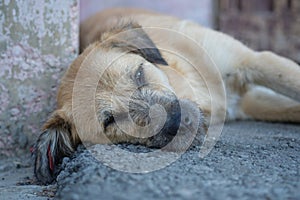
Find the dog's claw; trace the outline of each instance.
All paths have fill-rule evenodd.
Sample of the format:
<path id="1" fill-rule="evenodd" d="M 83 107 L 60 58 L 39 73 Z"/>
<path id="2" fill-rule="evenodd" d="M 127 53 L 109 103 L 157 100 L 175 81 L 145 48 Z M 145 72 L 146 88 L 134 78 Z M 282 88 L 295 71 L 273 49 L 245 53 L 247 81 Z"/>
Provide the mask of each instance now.
<path id="1" fill-rule="evenodd" d="M 32 154 L 35 153 L 36 149 L 34 146 L 31 146 L 30 149 L 29 149 Z"/>
<path id="2" fill-rule="evenodd" d="M 47 153 L 49 163 L 49 167 L 52 172 L 54 171 L 53 156 L 52 158 L 51 148 L 50 150 L 51 145 L 49 143 Z"/>

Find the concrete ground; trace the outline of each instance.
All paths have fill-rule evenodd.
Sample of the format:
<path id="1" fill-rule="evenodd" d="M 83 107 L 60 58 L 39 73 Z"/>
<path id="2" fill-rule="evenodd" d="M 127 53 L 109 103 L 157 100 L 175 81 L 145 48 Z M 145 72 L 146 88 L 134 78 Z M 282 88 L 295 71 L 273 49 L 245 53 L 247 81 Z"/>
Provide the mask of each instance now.
<path id="1" fill-rule="evenodd" d="M 55 184 L 53 185 L 45 186 L 41 185 L 37 185 L 34 177 L 33 176 L 33 171 L 32 160 L 30 155 L 25 155 L 21 158 L 9 158 L 0 160 L 0 200 L 20 200 L 18 199 L 26 200 L 32 200 L 30 199 L 39 200 L 45 200 L 50 199 L 55 196 L 57 186 Z"/>
<path id="2" fill-rule="evenodd" d="M 225 125 L 221 138 L 209 155 L 202 159 L 199 158 L 199 148 L 192 148 L 170 165 L 154 172 L 142 174 L 129 173 L 118 171 L 106 166 L 94 158 L 91 153 L 86 150 L 80 150 L 70 159 L 64 159 L 63 168 L 57 179 L 57 183 L 49 186 L 37 186 L 32 179 L 32 167 L 22 164 L 5 160 L 1 160 L 0 175 L 0 195 L 6 199 L 45 199 L 55 197 L 59 199 L 179 199 L 281 199 L 300 199 L 300 125 L 278 124 L 255 122 L 233 122 Z M 115 161 L 119 165 L 123 165 L 130 168 L 136 161 L 122 157 Z M 123 145 L 122 148 L 129 151 L 148 151 L 143 147 L 138 147 L 131 145 Z M 157 165 L 159 160 L 153 158 L 151 162 L 142 163 L 141 167 Z M 112 149 L 112 146 L 95 146 L 94 151 L 101 149 Z M 102 155 L 108 161 L 111 155 Z"/>

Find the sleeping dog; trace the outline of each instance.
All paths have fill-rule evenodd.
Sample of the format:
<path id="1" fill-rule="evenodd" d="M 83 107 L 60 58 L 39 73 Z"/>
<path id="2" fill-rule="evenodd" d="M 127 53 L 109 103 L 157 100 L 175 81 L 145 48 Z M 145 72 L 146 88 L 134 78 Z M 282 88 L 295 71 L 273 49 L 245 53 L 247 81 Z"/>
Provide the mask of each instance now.
<path id="1" fill-rule="evenodd" d="M 148 11 L 135 9 L 110 9 L 97 14 L 85 21 L 81 26 L 80 34 L 81 48 L 82 52 L 71 65 L 62 79 L 58 92 L 56 109 L 45 124 L 36 144 L 35 175 L 43 183 L 49 183 L 53 181 L 63 157 L 72 155 L 78 144 L 83 142 L 95 144 L 120 143 L 129 143 L 145 145 L 150 147 L 161 148 L 172 151 L 179 151 L 191 143 L 195 135 L 205 135 L 209 126 L 223 122 L 226 114 L 226 120 L 239 120 L 248 119 L 270 121 L 300 123 L 300 67 L 293 61 L 270 52 L 257 52 L 250 49 L 240 42 L 225 34 L 205 28 L 195 23 Z"/>

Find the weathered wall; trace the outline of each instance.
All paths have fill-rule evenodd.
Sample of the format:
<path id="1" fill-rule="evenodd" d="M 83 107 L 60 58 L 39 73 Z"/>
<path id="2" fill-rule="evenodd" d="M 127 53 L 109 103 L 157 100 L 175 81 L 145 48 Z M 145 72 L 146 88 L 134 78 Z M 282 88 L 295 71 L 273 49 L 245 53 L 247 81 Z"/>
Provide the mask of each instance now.
<path id="1" fill-rule="evenodd" d="M 300 0 L 222 0 L 218 0 L 220 5 L 219 27 L 222 31 L 234 36 L 256 50 L 271 50 L 296 61 L 300 63 Z"/>
<path id="2" fill-rule="evenodd" d="M 65 1 L 55 0 L 1 0 L 0 3 L 0 157 L 4 155 L 10 155 L 19 152 L 33 142 L 38 134 L 42 124 L 46 119 L 48 114 L 54 109 L 55 103 L 56 89 L 61 76 L 72 60 L 76 57 L 78 50 L 78 25 L 79 19 L 78 4 L 78 0 L 69 0 Z"/>

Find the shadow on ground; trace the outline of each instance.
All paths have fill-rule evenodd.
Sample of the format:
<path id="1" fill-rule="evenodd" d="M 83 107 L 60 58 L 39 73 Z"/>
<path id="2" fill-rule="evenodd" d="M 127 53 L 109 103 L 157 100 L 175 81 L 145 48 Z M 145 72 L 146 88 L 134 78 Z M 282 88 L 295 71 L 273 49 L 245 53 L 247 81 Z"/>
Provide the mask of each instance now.
<path id="1" fill-rule="evenodd" d="M 287 124 L 276 124 L 257 122 L 236 122 L 225 125 L 221 138 L 208 156 L 203 159 L 199 158 L 199 148 L 193 148 L 180 157 L 177 161 L 162 169 L 151 173 L 139 174 L 120 172 L 104 165 L 98 161 L 86 150 L 79 150 L 72 159 L 64 159 L 63 168 L 57 179 L 57 183 L 49 186 L 25 185 L 15 185 L 20 179 L 26 182 L 26 176 L 32 177 L 31 168 L 19 168 L 12 167 L 8 169 L 0 168 L 0 193 L 9 199 L 14 197 L 32 199 L 41 199 L 50 198 L 54 195 L 59 199 L 177 199 L 300 199 L 300 126 Z M 127 158 L 119 158 L 119 163 L 125 163 L 130 166 Z M 122 147 L 131 150 L 135 148 L 144 148 L 128 145 Z M 148 165 L 155 164 L 155 158 L 152 163 L 144 163 Z M 106 146 L 100 148 L 112 148 Z M 13 170 L 18 172 L 11 173 Z"/>

